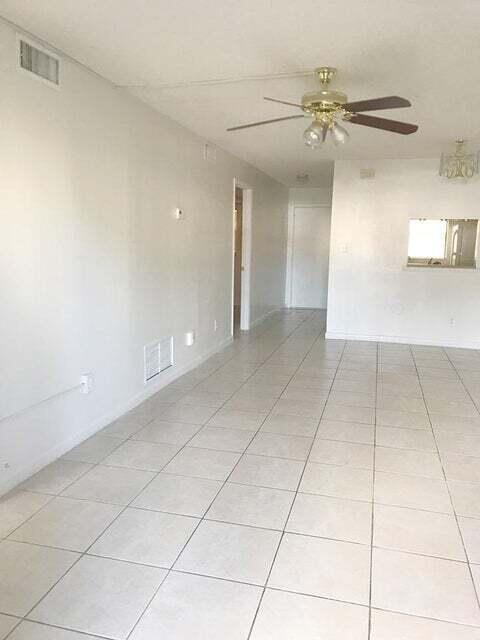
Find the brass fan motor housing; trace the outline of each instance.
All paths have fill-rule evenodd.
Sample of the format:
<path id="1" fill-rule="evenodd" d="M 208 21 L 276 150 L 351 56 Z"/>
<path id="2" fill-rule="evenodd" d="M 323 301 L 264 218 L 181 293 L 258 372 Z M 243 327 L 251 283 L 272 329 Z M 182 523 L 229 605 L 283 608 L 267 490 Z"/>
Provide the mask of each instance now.
<path id="1" fill-rule="evenodd" d="M 301 106 L 303 111 L 311 115 L 333 114 L 341 109 L 341 106 L 347 102 L 347 95 L 341 92 L 328 89 L 328 85 L 332 80 L 336 73 L 336 69 L 333 67 L 318 67 L 315 72 L 323 88 L 317 91 L 306 93 L 302 98 Z"/>
<path id="2" fill-rule="evenodd" d="M 302 96 L 302 107 L 303 111 L 310 114 L 325 113 L 336 111 L 341 108 L 343 104 L 347 103 L 348 99 L 347 95 L 341 92 L 329 90 L 321 90 L 319 91 L 310 92 Z"/>

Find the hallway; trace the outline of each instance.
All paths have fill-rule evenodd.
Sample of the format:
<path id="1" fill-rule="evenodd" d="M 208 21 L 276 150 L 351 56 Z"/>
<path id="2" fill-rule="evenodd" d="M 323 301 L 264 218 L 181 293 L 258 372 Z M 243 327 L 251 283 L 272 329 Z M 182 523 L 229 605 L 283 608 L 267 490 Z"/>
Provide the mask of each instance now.
<path id="1" fill-rule="evenodd" d="M 0 640 L 82 640 L 87 635 L 118 640 L 431 640 L 480 640 L 480 534 L 480 352 L 471 350 L 324 339 L 325 312 L 285 309 L 268 320 L 70 452 L 0 500 Z"/>

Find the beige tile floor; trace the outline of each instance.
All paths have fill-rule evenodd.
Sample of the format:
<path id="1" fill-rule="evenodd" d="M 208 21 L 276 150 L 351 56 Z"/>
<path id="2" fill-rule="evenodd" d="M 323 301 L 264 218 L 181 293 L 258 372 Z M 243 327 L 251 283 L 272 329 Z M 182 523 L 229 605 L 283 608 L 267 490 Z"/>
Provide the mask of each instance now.
<path id="1" fill-rule="evenodd" d="M 96 638 L 136 640 L 480 640 L 480 352 L 419 346 L 324 340 L 324 313 L 293 309 L 280 313 L 94 436 L 39 473 L 0 501 L 0 640 L 82 640 Z"/>

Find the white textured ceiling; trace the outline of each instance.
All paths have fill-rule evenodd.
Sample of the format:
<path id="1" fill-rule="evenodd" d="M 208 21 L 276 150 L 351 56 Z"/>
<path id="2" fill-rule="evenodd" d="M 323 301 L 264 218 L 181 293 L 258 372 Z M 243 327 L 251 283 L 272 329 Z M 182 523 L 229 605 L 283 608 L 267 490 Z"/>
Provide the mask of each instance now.
<path id="1" fill-rule="evenodd" d="M 296 174 L 310 174 L 310 186 L 326 186 L 330 179 L 334 158 L 399 158 L 435 156 L 457 136 L 480 142 L 480 0 L 323 0 L 196 0 L 0 0 L 0 14 L 58 48 L 118 85 L 122 85 L 155 108 L 288 185 L 295 185 Z M 301 94 L 316 87 L 316 78 L 303 76 L 205 85 L 181 86 L 190 82 L 302 72 L 320 65 L 334 65 L 340 70 L 334 86 L 346 92 L 351 100 L 395 94 L 411 99 L 414 108 L 374 114 L 419 123 L 419 132 L 407 137 L 348 124 L 351 141 L 339 150 L 329 145 L 314 152 L 303 145 L 301 135 L 309 120 L 298 120 L 227 134 L 226 127 L 296 113 L 292 107 L 263 102 L 264 95 L 297 102 Z"/>

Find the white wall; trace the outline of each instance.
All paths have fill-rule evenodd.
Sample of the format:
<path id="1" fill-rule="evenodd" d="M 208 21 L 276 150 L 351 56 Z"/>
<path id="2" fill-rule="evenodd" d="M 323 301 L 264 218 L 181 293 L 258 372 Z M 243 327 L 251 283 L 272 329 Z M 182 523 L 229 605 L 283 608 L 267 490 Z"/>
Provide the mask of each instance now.
<path id="1" fill-rule="evenodd" d="M 285 306 L 291 307 L 292 301 L 292 285 L 293 263 L 294 222 L 294 215 L 295 207 L 306 206 L 331 206 L 332 196 L 332 188 L 289 188 L 288 225 L 287 256 L 286 284 L 285 285 Z"/>
<path id="2" fill-rule="evenodd" d="M 233 177 L 253 188 L 252 322 L 284 304 L 288 190 L 245 163 L 218 149 L 216 163 L 203 160 L 204 141 L 71 61 L 63 60 L 60 91 L 16 70 L 15 32 L 0 22 L 1 139 L 0 150 L 0 232 L 0 416 L 4 416 L 77 384 L 82 372 L 94 372 L 95 392 L 86 396 L 76 392 L 67 393 L 16 418 L 0 420 L 0 487 L 3 491 L 47 463 L 155 390 L 143 384 L 143 344 L 173 334 L 176 340 L 176 372 L 185 369 L 229 340 L 231 323 Z M 194 328 L 198 339 L 193 347 L 183 347 L 183 332 Z M 172 214 L 177 205 L 185 209 L 187 219 L 177 223 Z M 214 319 L 218 320 L 218 332 L 213 331 Z"/>
<path id="3" fill-rule="evenodd" d="M 370 162 L 341 161 L 336 163 L 333 195 L 331 249 L 327 337 L 381 340 L 480 348 L 480 270 L 430 270 L 423 268 L 407 268 L 408 218 L 426 217 L 431 218 L 480 217 L 480 183 L 478 179 L 469 183 L 453 183 L 439 177 L 437 159 L 423 160 L 389 160 Z M 360 168 L 375 168 L 375 178 L 360 179 Z"/>

